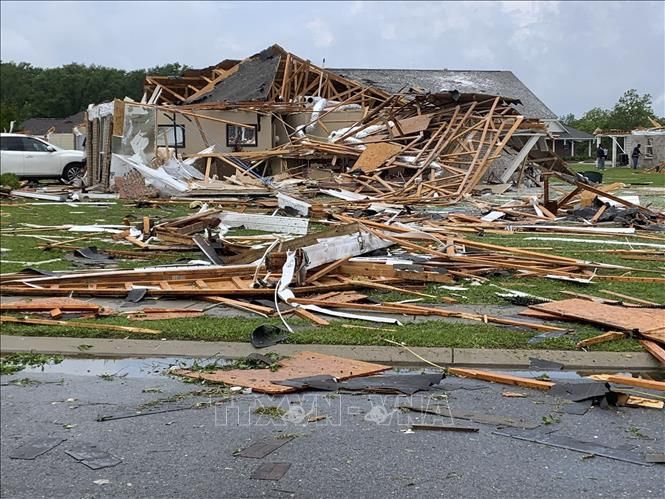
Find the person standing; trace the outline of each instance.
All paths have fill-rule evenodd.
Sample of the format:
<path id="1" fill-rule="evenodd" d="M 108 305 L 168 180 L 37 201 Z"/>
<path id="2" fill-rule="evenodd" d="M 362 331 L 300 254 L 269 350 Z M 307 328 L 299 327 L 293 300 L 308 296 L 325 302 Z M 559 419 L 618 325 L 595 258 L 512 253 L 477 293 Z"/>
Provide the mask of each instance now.
<path id="1" fill-rule="evenodd" d="M 637 144 L 637 145 L 633 150 L 631 155 L 632 161 L 632 167 L 633 169 L 637 169 L 640 155 L 641 155 L 641 144 Z"/>
<path id="2" fill-rule="evenodd" d="M 605 163 L 606 153 L 604 148 L 599 144 L 596 152 L 597 156 L 597 166 L 599 169 L 604 170 L 605 168 Z"/>

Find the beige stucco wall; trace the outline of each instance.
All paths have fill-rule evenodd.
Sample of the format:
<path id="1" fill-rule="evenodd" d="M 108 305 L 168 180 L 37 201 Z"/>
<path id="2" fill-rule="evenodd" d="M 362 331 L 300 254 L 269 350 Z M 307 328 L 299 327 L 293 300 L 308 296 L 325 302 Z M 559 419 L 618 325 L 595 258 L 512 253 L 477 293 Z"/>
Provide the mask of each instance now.
<path id="1" fill-rule="evenodd" d="M 259 116 L 255 113 L 244 111 L 210 111 L 196 110 L 196 114 L 249 125 L 258 125 L 257 138 L 257 147 L 243 146 L 243 150 L 249 151 L 269 149 L 273 147 L 271 116 Z M 176 124 L 185 126 L 185 148 L 178 148 L 178 153 L 185 156 L 199 152 L 207 147 L 194 118 L 176 113 Z M 203 118 L 198 118 L 209 145 L 216 145 L 223 151 L 232 151 L 233 147 L 227 147 L 227 132 L 226 123 L 210 120 Z M 172 125 L 171 119 L 167 117 L 168 113 L 160 112 L 158 116 L 158 125 Z M 163 138 L 157 144 L 164 145 Z"/>
<path id="2" fill-rule="evenodd" d="M 74 133 L 53 133 L 44 138 L 50 143 L 62 149 L 71 150 L 75 149 L 74 144 Z"/>
<path id="3" fill-rule="evenodd" d="M 364 110 L 348 110 L 346 111 L 334 111 L 324 116 L 320 121 L 324 125 L 325 129 L 319 125 L 314 129 L 307 132 L 308 134 L 321 137 L 327 137 L 331 131 L 352 126 L 364 117 Z M 295 128 L 302 125 L 309 125 L 311 121 L 311 112 L 305 113 L 297 113 L 291 114 L 285 117 L 286 123 Z"/>

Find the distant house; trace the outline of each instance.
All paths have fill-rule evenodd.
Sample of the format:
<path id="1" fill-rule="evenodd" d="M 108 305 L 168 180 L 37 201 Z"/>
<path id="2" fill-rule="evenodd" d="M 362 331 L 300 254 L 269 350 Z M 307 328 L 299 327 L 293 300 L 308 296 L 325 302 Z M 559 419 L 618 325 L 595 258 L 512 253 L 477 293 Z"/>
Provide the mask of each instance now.
<path id="1" fill-rule="evenodd" d="M 593 150 L 593 143 L 597 140 L 594 135 L 574 128 L 557 121 L 550 124 L 550 133 L 553 137 L 552 142 L 552 149 L 561 157 L 567 158 L 584 155 L 588 157 L 594 157 Z"/>
<path id="2" fill-rule="evenodd" d="M 32 118 L 25 121 L 22 125 L 20 131 L 26 134 L 43 138 L 53 145 L 66 149 L 70 149 L 83 150 L 83 138 L 85 134 L 85 120 L 84 111 L 80 112 L 65 118 Z"/>

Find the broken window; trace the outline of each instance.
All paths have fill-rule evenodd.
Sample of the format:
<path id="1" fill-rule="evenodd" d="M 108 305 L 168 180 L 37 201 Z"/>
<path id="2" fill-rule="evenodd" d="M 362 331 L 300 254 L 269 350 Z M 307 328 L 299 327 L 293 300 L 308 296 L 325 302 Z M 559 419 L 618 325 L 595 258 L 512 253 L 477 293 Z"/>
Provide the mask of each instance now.
<path id="1" fill-rule="evenodd" d="M 256 126 L 241 127 L 239 126 L 227 124 L 226 130 L 227 132 L 227 147 L 244 146 L 257 146 L 257 130 Z"/>
<path id="2" fill-rule="evenodd" d="M 654 154 L 653 149 L 653 139 L 652 137 L 648 137 L 646 146 L 645 157 L 653 157 Z"/>
<path id="3" fill-rule="evenodd" d="M 183 148 L 185 147 L 185 129 L 184 125 L 162 125 L 158 125 L 158 145 L 163 146 Z"/>

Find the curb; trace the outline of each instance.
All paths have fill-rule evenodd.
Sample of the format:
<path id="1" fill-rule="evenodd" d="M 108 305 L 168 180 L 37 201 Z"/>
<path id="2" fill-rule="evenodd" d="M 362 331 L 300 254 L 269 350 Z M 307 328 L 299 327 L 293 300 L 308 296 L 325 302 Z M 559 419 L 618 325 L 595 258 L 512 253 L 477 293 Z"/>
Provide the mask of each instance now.
<path id="1" fill-rule="evenodd" d="M 265 351 L 255 349 L 249 343 L 229 342 L 178 341 L 55 337 L 32 337 L 5 335 L 0 337 L 0 353 L 8 353 L 33 351 L 37 353 L 92 357 L 210 357 L 218 355 L 231 359 L 243 358 L 252 353 Z M 468 349 L 428 347 L 413 347 L 413 351 L 429 361 L 442 366 L 521 369 L 529 367 L 531 357 L 562 363 L 566 369 L 591 370 L 629 370 L 633 371 L 662 369 L 661 365 L 647 352 L 593 352 L 542 350 Z M 423 367 L 428 365 L 400 347 L 383 346 L 322 345 L 316 344 L 299 345 L 295 344 L 281 344 L 264 350 L 288 356 L 301 351 L 310 351 L 364 361 L 400 366 L 410 366 Z M 89 349 L 82 351 L 78 348 L 81 344 L 92 345 Z"/>

